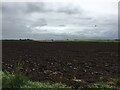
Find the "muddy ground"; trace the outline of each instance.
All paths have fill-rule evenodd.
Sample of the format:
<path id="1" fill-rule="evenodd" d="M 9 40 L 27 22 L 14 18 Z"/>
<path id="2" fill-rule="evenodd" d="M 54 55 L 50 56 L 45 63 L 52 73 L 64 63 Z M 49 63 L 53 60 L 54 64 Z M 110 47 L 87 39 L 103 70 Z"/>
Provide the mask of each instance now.
<path id="1" fill-rule="evenodd" d="M 60 82 L 65 83 L 69 85 L 72 85 L 73 81 L 73 79 L 78 79 L 82 80 L 87 83 L 92 83 L 98 81 L 100 77 L 104 77 L 105 81 L 111 78 L 115 78 L 119 76 L 120 76 L 120 72 L 119 65 L 120 64 L 118 52 L 118 43 L 92 42 L 45 42 L 25 41 L 3 41 L 3 58 L 2 62 L 3 70 L 13 71 L 15 69 L 13 69 L 16 63 L 20 62 L 23 68 L 22 70 L 26 75 L 27 76 L 34 81 L 53 82 Z"/>

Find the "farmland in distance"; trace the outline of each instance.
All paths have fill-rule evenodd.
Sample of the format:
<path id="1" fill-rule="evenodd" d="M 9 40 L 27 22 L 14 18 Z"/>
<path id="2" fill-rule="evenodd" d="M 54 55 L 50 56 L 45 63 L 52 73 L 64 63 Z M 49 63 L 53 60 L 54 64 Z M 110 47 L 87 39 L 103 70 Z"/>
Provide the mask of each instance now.
<path id="1" fill-rule="evenodd" d="M 76 42 L 78 43 L 72 42 L 47 42 L 29 41 L 3 41 L 3 48 L 2 53 L 3 55 L 2 60 L 3 70 L 6 70 L 10 72 L 14 71 L 14 66 L 19 62 L 22 66 L 22 70 L 25 74 L 27 76 L 34 81 L 49 82 L 61 82 L 72 86 L 74 78 L 75 79 L 82 80 L 87 83 L 92 83 L 98 81 L 98 79 L 102 77 L 103 79 L 107 81 L 111 78 L 117 78 L 120 74 L 119 64 L 120 62 L 118 59 L 119 58 L 118 49 L 118 42 Z"/>

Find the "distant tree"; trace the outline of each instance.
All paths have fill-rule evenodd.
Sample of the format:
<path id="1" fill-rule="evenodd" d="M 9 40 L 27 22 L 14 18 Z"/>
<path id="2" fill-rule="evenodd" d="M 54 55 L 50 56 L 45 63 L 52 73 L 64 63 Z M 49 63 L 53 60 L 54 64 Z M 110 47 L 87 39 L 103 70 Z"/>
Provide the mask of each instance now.
<path id="1" fill-rule="evenodd" d="M 115 39 L 113 40 L 119 41 L 120 39 Z"/>
<path id="2" fill-rule="evenodd" d="M 54 39 L 51 39 L 51 41 L 54 41 Z"/>
<path id="3" fill-rule="evenodd" d="M 30 39 L 27 39 L 27 41 L 30 41 Z"/>

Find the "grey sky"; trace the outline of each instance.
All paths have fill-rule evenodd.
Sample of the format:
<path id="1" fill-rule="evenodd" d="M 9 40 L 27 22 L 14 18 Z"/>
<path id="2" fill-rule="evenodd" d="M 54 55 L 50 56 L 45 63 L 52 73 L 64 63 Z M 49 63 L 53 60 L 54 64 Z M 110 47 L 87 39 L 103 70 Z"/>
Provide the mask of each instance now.
<path id="1" fill-rule="evenodd" d="M 66 0 L 65 2 L 61 1 L 57 2 L 54 0 L 49 1 L 51 0 L 44 1 L 46 0 L 41 0 L 41 2 L 6 2 L 2 3 L 2 31 L 3 39 L 14 39 L 23 38 L 42 39 L 91 39 L 113 39 L 118 38 L 118 15 L 117 11 L 118 7 L 117 8 L 118 0 L 104 0 L 104 2 L 101 0 Z"/>

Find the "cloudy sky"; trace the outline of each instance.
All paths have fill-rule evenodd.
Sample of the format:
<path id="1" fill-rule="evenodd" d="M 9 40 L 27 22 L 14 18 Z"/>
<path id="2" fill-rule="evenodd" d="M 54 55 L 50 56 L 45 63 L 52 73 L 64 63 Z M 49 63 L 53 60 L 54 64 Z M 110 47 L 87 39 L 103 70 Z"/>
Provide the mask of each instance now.
<path id="1" fill-rule="evenodd" d="M 120 0 L 39 0 L 39 3 L 38 1 L 34 2 L 3 2 L 2 5 L 2 35 L 3 39 L 17 39 L 22 38 L 41 39 L 113 39 L 118 38 L 118 1 Z"/>

